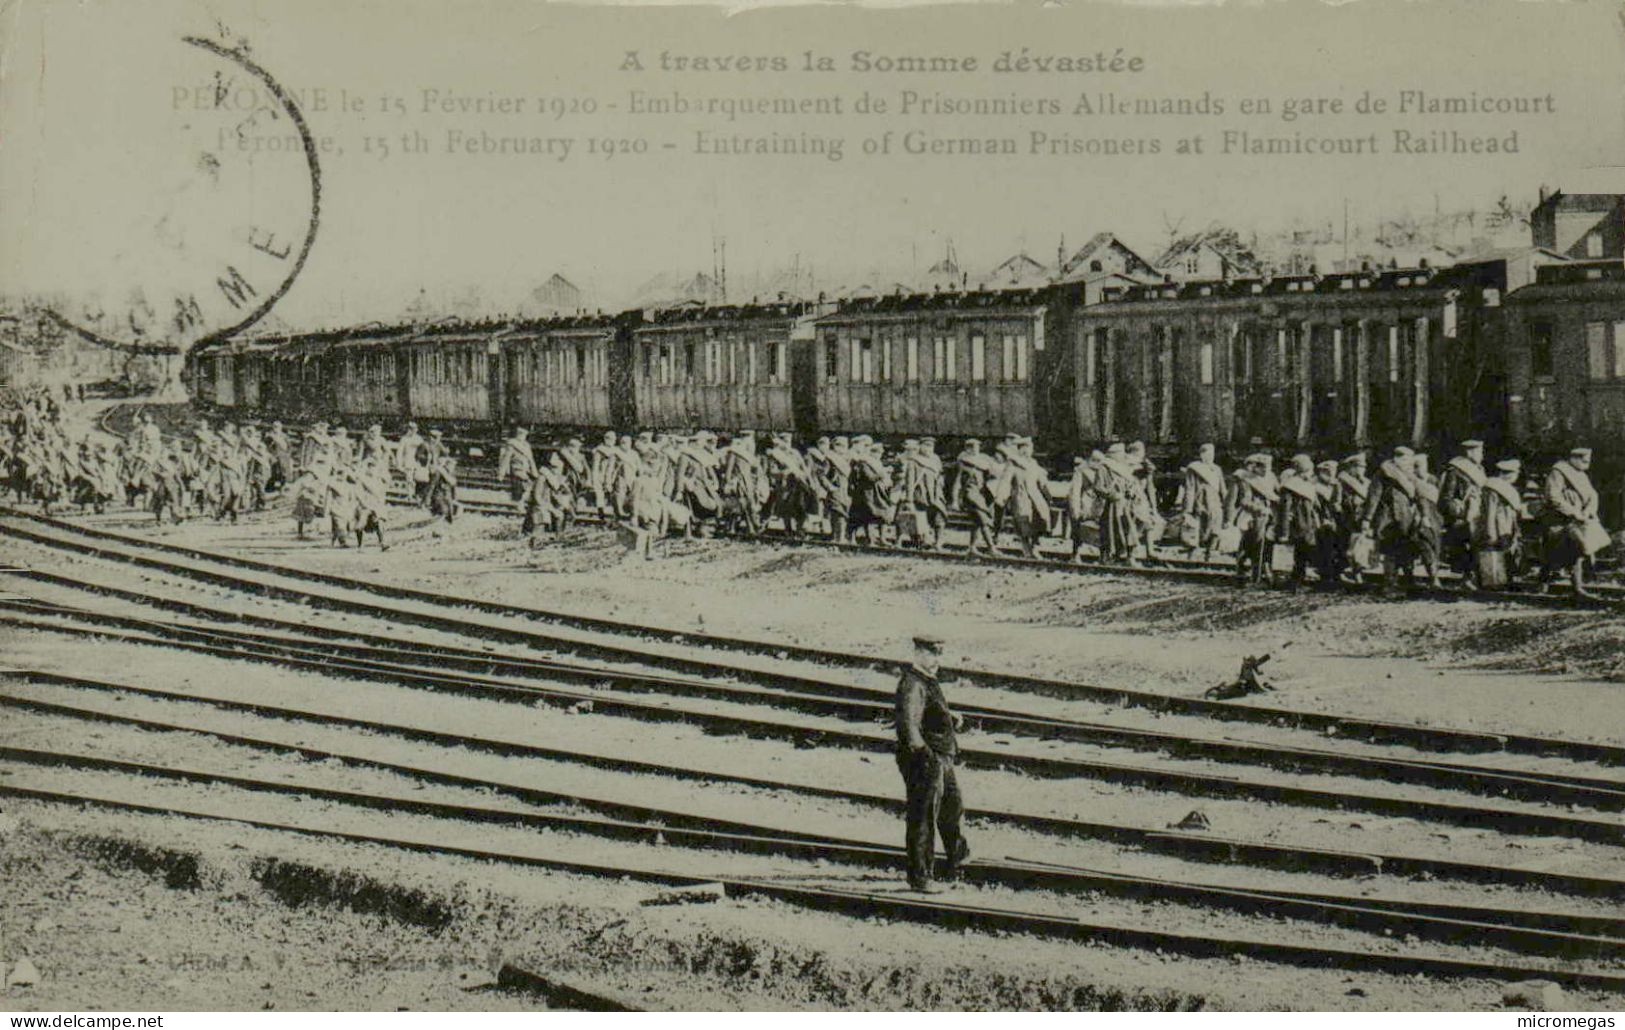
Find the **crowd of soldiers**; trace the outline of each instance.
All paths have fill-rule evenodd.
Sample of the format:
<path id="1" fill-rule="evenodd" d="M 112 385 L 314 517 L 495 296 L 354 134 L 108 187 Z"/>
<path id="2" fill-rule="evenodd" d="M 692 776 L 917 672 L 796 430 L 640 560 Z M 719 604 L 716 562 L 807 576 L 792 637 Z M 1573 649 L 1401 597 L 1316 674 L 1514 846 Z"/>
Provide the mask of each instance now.
<path id="1" fill-rule="evenodd" d="M 503 442 L 497 471 L 523 512 L 523 531 L 534 540 L 569 525 L 583 506 L 635 528 L 641 553 L 670 532 L 761 534 L 777 522 L 785 535 L 801 538 L 817 527 L 833 541 L 938 549 L 953 512 L 968 521 L 971 553 L 992 553 L 1007 532 L 1027 557 L 1036 557 L 1045 536 L 1066 541 L 1072 559 L 1136 566 L 1233 554 L 1237 578 L 1246 584 L 1274 580 L 1277 545 L 1293 556 L 1286 583 L 1293 587 L 1353 582 L 1380 565 L 1385 589 L 1415 582 L 1419 570 L 1435 588 L 1449 569 L 1461 584 L 1490 590 L 1506 588 L 1533 561 L 1543 582 L 1562 577 L 1584 596 L 1586 566 L 1611 540 L 1598 519 L 1598 495 L 1589 478 L 1591 450 L 1578 447 L 1546 472 L 1533 514 L 1520 488 L 1525 470 L 1515 457 L 1486 466 L 1483 442 L 1469 439 L 1436 475 L 1424 455 L 1399 445 L 1371 470 L 1365 451 L 1322 462 L 1298 453 L 1277 472 L 1271 454 L 1253 453 L 1231 472 L 1215 463 L 1215 447 L 1205 444 L 1181 471 L 1171 512 L 1160 503 L 1157 470 L 1142 443 L 1116 442 L 1075 460 L 1069 482 L 1054 485 L 1034 454 L 1032 439 L 1011 434 L 987 449 L 973 437 L 946 463 L 932 438 L 904 440 L 892 454 L 868 436 L 823 437 L 802 451 L 787 432 L 770 434 L 760 449 L 755 434 L 606 434 L 589 450 L 575 437 L 540 461 L 522 427 Z M 1525 541 L 1526 525 L 1533 523 L 1538 539 Z"/>
<path id="2" fill-rule="evenodd" d="M 296 438 L 274 421 L 263 434 L 255 424 L 198 425 L 192 433 L 167 437 L 147 412 L 138 413 L 133 430 L 121 439 L 99 431 L 70 432 L 52 392 L 40 390 L 9 400 L 0 445 L 0 471 L 10 497 L 38 502 L 47 514 L 60 505 L 101 512 L 114 503 L 147 509 L 157 521 L 176 524 L 194 517 L 236 522 L 243 513 L 263 511 L 277 494 L 289 498 L 298 536 L 305 539 L 309 525 L 325 522 L 329 538 L 335 546 L 362 546 L 370 533 L 385 550 L 384 530 L 390 486 L 404 481 L 419 503 L 447 521 L 457 514 L 455 462 L 436 430 L 423 438 L 412 425 L 400 440 L 388 440 L 377 424 L 355 439 L 341 426 L 330 433 L 322 422 Z"/>
<path id="3" fill-rule="evenodd" d="M 867 435 L 823 437 L 801 450 L 788 433 L 752 434 L 605 433 L 591 449 L 573 437 L 540 458 L 523 427 L 502 442 L 496 471 L 522 512 L 522 530 L 536 546 L 586 513 L 629 527 L 643 557 L 669 534 L 756 536 L 775 529 L 794 539 L 818 532 L 836 541 L 886 547 L 943 548 L 951 517 L 967 527 L 972 554 L 994 553 L 1008 535 L 1026 557 L 1038 557 L 1045 537 L 1067 543 L 1071 560 L 1137 566 L 1232 555 L 1238 581 L 1257 584 L 1275 579 L 1277 547 L 1290 552 L 1289 587 L 1355 582 L 1379 565 L 1389 590 L 1422 574 L 1435 587 L 1448 569 L 1460 584 L 1491 590 L 1507 587 L 1531 565 L 1543 583 L 1563 578 L 1582 596 L 1591 559 L 1612 541 L 1598 519 L 1598 495 L 1589 478 L 1591 450 L 1578 447 L 1545 472 L 1532 513 L 1523 494 L 1524 466 L 1514 457 L 1486 466 L 1483 443 L 1469 439 L 1436 475 L 1424 455 L 1398 445 L 1372 469 L 1365 451 L 1317 463 L 1307 454 L 1294 455 L 1277 473 L 1272 455 L 1258 451 L 1227 472 L 1207 444 L 1179 471 L 1171 505 L 1162 504 L 1159 473 L 1143 444 L 1115 442 L 1074 461 L 1069 481 L 1056 484 L 1035 456 L 1032 438 L 1010 435 L 987 447 L 972 437 L 946 462 L 931 437 L 906 440 L 892 453 Z M 382 548 L 391 487 L 448 522 L 459 512 L 457 464 L 438 428 L 421 435 L 414 423 L 392 441 L 376 423 L 359 436 L 319 422 L 296 436 L 275 421 L 262 433 L 254 424 L 205 426 L 167 440 L 145 411 L 123 440 L 92 433 L 70 437 L 53 394 L 40 392 L 10 401 L 0 445 L 0 468 L 12 497 L 100 511 L 115 501 L 143 506 L 161 521 L 203 516 L 233 521 L 279 494 L 289 499 L 298 536 L 324 521 L 332 544 L 362 546 L 370 533 Z"/>

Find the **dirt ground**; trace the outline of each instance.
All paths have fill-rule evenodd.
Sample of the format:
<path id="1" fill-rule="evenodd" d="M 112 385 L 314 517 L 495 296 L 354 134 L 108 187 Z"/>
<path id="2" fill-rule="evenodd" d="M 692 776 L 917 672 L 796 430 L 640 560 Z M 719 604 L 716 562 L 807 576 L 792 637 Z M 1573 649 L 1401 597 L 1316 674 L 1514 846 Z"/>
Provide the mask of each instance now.
<path id="1" fill-rule="evenodd" d="M 1238 959 L 1196 959 L 1096 945 L 921 927 L 875 917 L 859 920 L 750 899 L 698 905 L 644 905 L 660 892 L 649 885 L 558 874 L 150 816 L 117 817 L 20 802 L 0 817 L 0 870 L 18 902 L 0 909 L 0 958 L 28 957 L 40 970 L 40 983 L 0 994 L 0 1009 L 501 1009 L 541 1007 L 532 998 L 493 990 L 493 973 L 505 961 L 653 1009 L 741 1009 L 1132 1010 L 1332 1008 L 1355 1011 L 1498 1008 L 1502 984 L 1296 969 Z M 1607 999 L 1571 993 L 1571 1004 L 1597 1008 Z"/>

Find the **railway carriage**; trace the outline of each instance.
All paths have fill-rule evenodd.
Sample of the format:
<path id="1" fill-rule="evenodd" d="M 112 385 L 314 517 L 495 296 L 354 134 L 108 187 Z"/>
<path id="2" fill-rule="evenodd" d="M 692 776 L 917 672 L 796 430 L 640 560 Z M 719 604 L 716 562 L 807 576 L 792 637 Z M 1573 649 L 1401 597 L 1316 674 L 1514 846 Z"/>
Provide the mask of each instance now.
<path id="1" fill-rule="evenodd" d="M 635 314 L 618 316 L 581 316 L 520 324 L 498 335 L 502 363 L 498 372 L 504 422 L 536 426 L 609 428 L 629 426 L 633 421 L 626 370 L 630 340 L 628 326 Z"/>
<path id="2" fill-rule="evenodd" d="M 800 302 L 711 307 L 685 307 L 656 312 L 650 321 L 632 330 L 630 351 L 634 417 L 639 427 L 686 429 L 706 427 L 730 430 L 789 431 L 798 428 L 798 408 L 792 397 L 793 348 L 810 341 L 818 305 Z"/>
<path id="3" fill-rule="evenodd" d="M 1614 526 L 1625 519 L 1625 262 L 1614 260 L 1554 263 L 1537 269 L 1535 282 L 1507 296 L 1506 333 L 1498 370 L 1508 438 L 1514 449 L 1528 456 L 1559 457 L 1575 446 L 1590 446 L 1594 451 L 1592 475 L 1602 494 L 1604 521 Z"/>
<path id="4" fill-rule="evenodd" d="M 510 327 L 505 323 L 443 325 L 412 331 L 394 346 L 397 353 L 397 372 L 405 381 L 406 409 L 401 413 L 421 421 L 455 424 L 486 423 L 501 420 L 503 394 L 500 370 L 501 332 Z"/>
<path id="5" fill-rule="evenodd" d="M 1046 415 L 1045 395 L 1035 384 L 1053 382 L 1055 364 L 1046 343 L 1055 336 L 1054 319 L 1063 302 L 1060 290 L 1021 289 L 882 296 L 852 300 L 818 320 L 807 389 L 814 399 L 814 418 L 817 432 L 862 433 L 880 437 L 927 435 L 946 437 L 1041 434 L 1056 427 Z"/>
<path id="6" fill-rule="evenodd" d="M 1483 365 L 1483 300 L 1505 286 L 1504 269 L 1493 262 L 1442 271 L 1428 268 L 1369 270 L 1328 275 L 1150 284 L 1112 292 L 1102 304 L 1074 309 L 1071 320 L 1074 416 L 1082 439 L 1138 438 L 1166 451 L 1211 441 L 1223 449 L 1257 446 L 1335 450 L 1403 442 L 1422 446 L 1463 425 Z"/>

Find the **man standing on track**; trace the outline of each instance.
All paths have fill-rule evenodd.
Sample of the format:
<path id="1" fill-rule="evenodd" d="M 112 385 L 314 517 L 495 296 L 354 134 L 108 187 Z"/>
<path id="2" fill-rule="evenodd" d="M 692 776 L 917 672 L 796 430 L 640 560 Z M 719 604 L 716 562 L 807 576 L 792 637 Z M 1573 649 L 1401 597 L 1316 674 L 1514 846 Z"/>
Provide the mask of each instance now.
<path id="1" fill-rule="evenodd" d="M 933 883 L 935 838 L 940 835 L 947 857 L 943 878 L 950 882 L 958 879 L 961 867 L 971 852 L 959 828 L 963 806 L 954 770 L 958 752 L 955 733 L 960 720 L 948 706 L 938 681 L 942 639 L 922 634 L 913 638 L 914 659 L 902 672 L 896 691 L 897 762 L 906 787 L 906 839 L 908 884 L 915 892 L 938 893 L 942 890 Z"/>

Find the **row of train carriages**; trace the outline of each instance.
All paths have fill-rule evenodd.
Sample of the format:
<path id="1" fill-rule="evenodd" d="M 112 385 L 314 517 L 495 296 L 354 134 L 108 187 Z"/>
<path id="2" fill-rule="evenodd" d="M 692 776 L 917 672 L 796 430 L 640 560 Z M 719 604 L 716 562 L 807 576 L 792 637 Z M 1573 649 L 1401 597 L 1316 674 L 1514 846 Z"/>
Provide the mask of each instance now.
<path id="1" fill-rule="evenodd" d="M 1332 455 L 1401 443 L 1444 450 L 1468 436 L 1487 440 L 1492 458 L 1508 452 L 1536 462 L 1578 445 L 1595 447 L 1606 510 L 1618 515 L 1625 448 L 1625 262 L 1532 260 L 1525 254 L 1457 265 L 1218 280 L 1136 282 L 1111 275 L 1031 289 L 970 290 L 731 305 L 685 305 L 664 310 L 420 326 L 378 326 L 227 341 L 198 349 L 187 359 L 193 397 L 207 407 L 258 417 L 440 425 L 456 440 L 489 442 L 515 424 L 546 436 L 607 429 L 785 431 L 804 443 L 826 434 L 867 434 L 879 439 L 934 435 L 945 453 L 966 437 L 1030 436 L 1057 469 L 1106 440 L 1143 440 L 1165 468 L 1210 441 L 1229 459 L 1258 448 Z"/>

